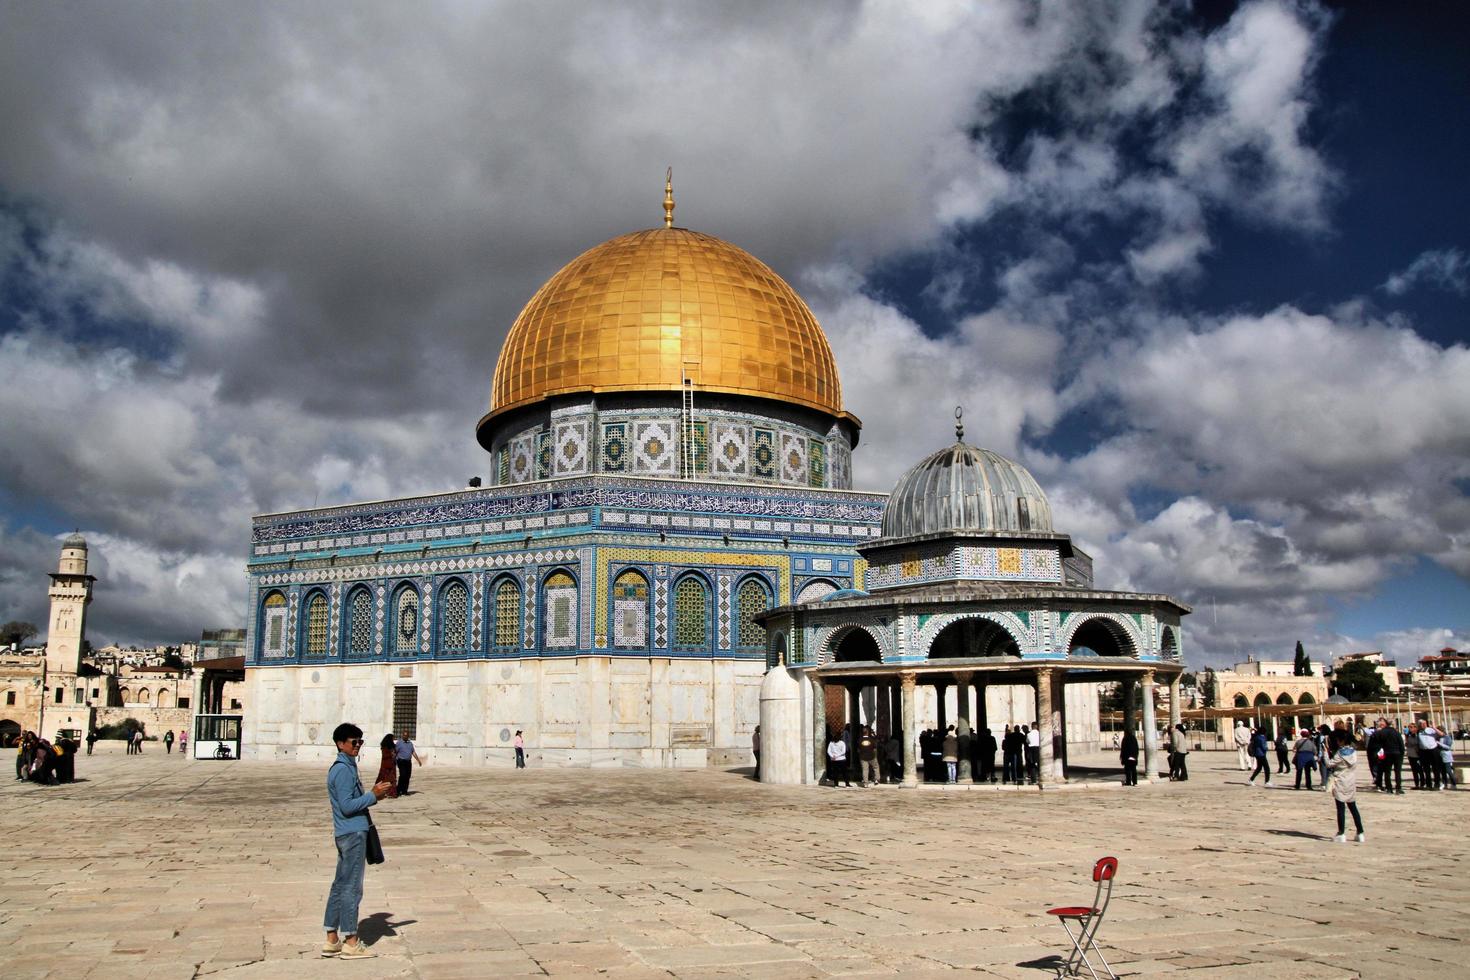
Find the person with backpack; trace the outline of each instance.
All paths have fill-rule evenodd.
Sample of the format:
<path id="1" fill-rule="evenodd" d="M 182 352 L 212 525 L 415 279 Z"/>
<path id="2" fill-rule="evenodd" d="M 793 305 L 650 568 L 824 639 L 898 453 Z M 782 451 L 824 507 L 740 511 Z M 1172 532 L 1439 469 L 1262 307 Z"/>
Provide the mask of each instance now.
<path id="1" fill-rule="evenodd" d="M 1302 786 L 1302 781 L 1305 776 L 1307 790 L 1312 791 L 1312 774 L 1316 767 L 1316 742 L 1309 729 L 1302 729 L 1292 749 L 1296 772 L 1296 778 L 1295 789 L 1300 790 Z"/>
<path id="2" fill-rule="evenodd" d="M 1264 727 L 1259 727 L 1254 730 L 1249 746 L 1249 754 L 1255 761 L 1255 768 L 1248 781 L 1251 785 L 1255 785 L 1254 781 L 1257 775 L 1265 774 L 1264 785 L 1269 786 L 1271 778 L 1271 771 L 1267 763 L 1268 753 L 1268 740 Z"/>
<path id="3" fill-rule="evenodd" d="M 171 755 L 173 745 L 175 741 L 173 731 L 170 729 L 165 731 L 164 741 L 166 748 L 166 753 Z"/>

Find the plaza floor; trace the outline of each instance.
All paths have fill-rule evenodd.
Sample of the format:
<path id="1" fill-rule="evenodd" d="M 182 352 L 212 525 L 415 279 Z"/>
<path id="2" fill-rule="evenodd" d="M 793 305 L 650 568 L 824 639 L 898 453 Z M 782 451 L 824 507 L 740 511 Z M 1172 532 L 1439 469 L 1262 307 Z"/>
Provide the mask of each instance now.
<path id="1" fill-rule="evenodd" d="M 56 787 L 0 782 L 0 974 L 11 980 L 36 977 L 498 977 L 502 976 L 713 977 L 938 976 L 966 970 L 984 976 L 1044 978 L 1067 941 L 1045 908 L 1089 901 L 1091 863 L 1105 853 L 1120 859 L 1119 885 L 1100 939 L 1118 973 L 1261 978 L 1464 976 L 1470 880 L 1464 828 L 1470 793 L 1361 794 L 1368 842 L 1333 845 L 1333 809 L 1325 794 L 1248 787 L 1231 754 L 1194 752 L 1189 783 L 1057 793 L 992 793 L 763 787 L 737 771 L 510 770 L 419 769 L 411 796 L 375 808 L 389 862 L 368 870 L 362 933 L 379 957 L 353 963 L 318 958 L 322 909 L 334 861 L 322 766 L 185 761 L 152 745 L 141 758 L 110 750 L 79 761 L 79 783 Z"/>

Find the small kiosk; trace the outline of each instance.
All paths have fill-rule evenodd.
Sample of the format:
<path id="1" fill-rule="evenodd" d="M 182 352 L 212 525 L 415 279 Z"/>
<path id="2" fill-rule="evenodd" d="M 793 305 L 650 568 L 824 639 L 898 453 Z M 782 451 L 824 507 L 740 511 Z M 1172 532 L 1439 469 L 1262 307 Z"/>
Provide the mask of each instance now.
<path id="1" fill-rule="evenodd" d="M 203 760 L 232 760 L 240 758 L 243 714 L 198 714 L 194 720 L 193 758 Z"/>

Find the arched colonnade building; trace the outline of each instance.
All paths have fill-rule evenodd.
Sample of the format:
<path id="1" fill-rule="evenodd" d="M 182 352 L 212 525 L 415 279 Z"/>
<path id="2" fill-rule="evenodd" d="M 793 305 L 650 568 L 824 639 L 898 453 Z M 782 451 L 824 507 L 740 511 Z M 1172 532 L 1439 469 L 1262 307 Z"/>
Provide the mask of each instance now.
<path id="1" fill-rule="evenodd" d="M 1087 728 L 1096 728 L 1096 684 L 1121 681 L 1128 706 L 1135 685 L 1141 685 L 1148 774 L 1158 771 L 1152 685 L 1169 683 L 1176 715 L 1182 666 L 1180 620 L 1190 609 L 1164 594 L 1103 591 L 1092 587 L 1090 559 L 1053 528 L 1048 500 L 1026 468 L 991 451 L 966 445 L 959 429 L 956 443 L 929 456 L 903 476 L 885 504 L 880 537 L 857 548 L 868 564 L 864 590 L 837 591 L 817 601 L 782 606 L 760 617 L 768 632 L 768 674 L 762 691 L 763 778 L 770 782 L 814 783 L 822 772 L 826 737 L 849 722 L 872 726 L 883 742 L 897 728 L 904 751 L 904 783 L 917 782 L 914 742 L 919 729 L 955 725 L 960 735 L 1012 721 L 1040 725 L 1042 784 L 1065 781 L 1068 719 L 1069 685 L 1092 696 Z M 990 717 L 997 702 L 1007 704 L 1008 719 Z M 969 760 L 960 761 L 961 782 L 971 777 Z"/>

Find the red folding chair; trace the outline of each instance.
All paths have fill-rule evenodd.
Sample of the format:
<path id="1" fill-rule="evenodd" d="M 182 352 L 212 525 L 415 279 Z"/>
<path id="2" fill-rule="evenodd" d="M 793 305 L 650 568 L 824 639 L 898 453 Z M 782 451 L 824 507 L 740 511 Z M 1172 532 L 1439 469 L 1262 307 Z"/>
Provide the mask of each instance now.
<path id="1" fill-rule="evenodd" d="M 1071 940 L 1073 948 L 1066 961 L 1058 970 L 1058 977 L 1081 977 L 1080 969 L 1084 966 L 1095 980 L 1101 980 L 1088 956 L 1089 950 L 1097 955 L 1110 979 L 1117 980 L 1117 975 L 1112 971 L 1095 939 L 1110 901 L 1113 883 L 1119 861 L 1113 857 L 1103 857 L 1096 862 L 1091 876 L 1097 887 L 1092 905 L 1051 908 L 1047 913 L 1058 918 Z"/>

